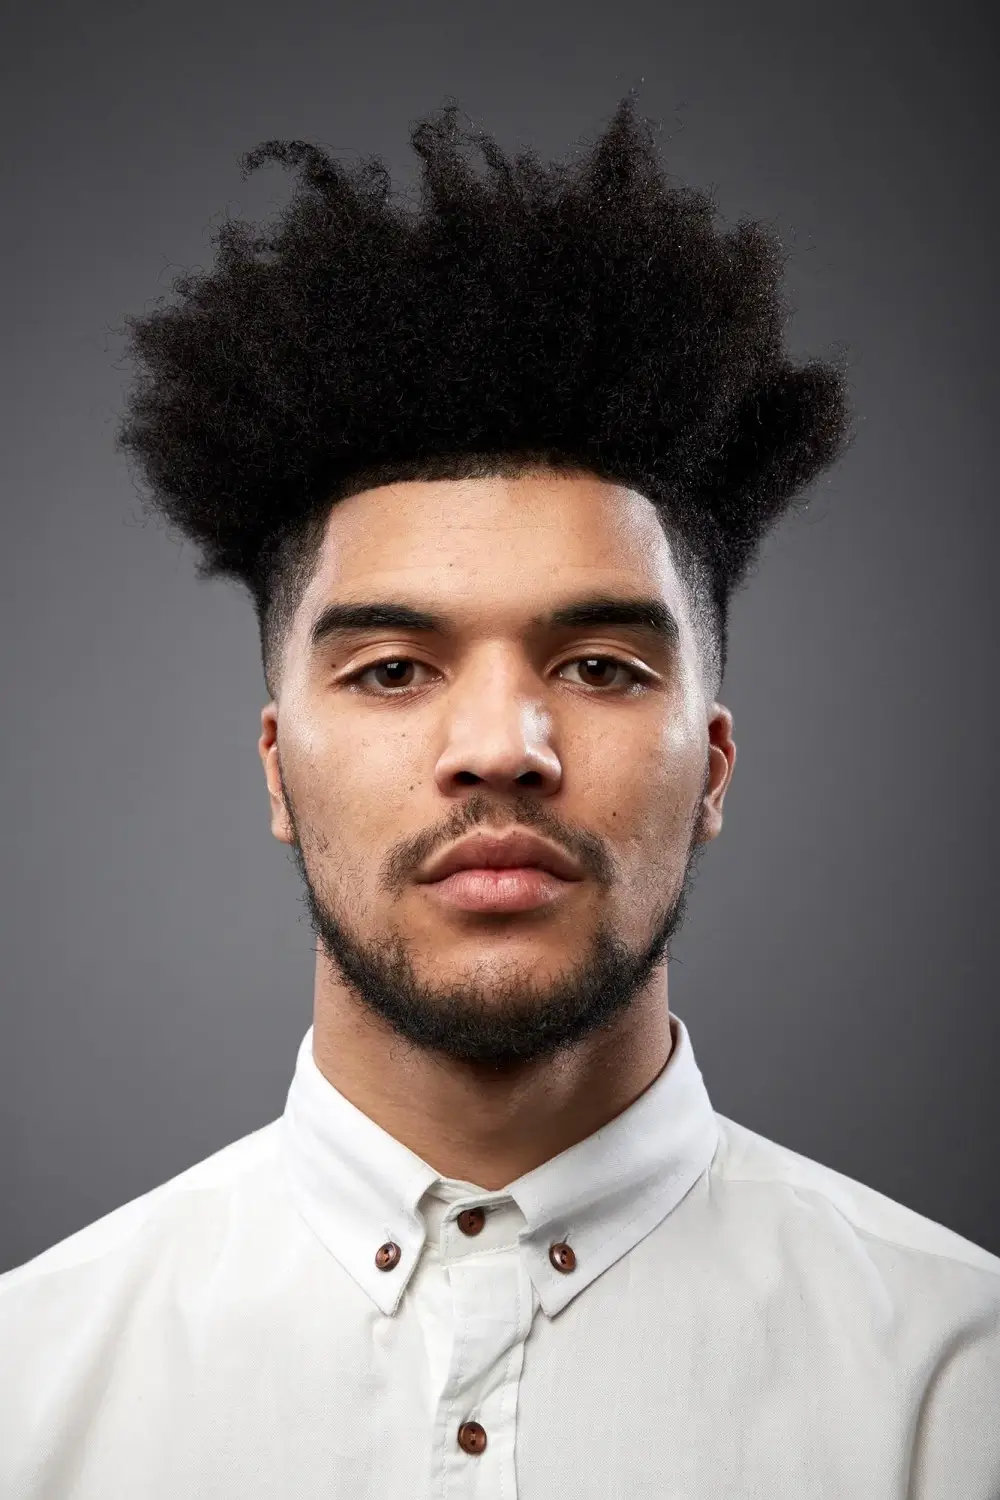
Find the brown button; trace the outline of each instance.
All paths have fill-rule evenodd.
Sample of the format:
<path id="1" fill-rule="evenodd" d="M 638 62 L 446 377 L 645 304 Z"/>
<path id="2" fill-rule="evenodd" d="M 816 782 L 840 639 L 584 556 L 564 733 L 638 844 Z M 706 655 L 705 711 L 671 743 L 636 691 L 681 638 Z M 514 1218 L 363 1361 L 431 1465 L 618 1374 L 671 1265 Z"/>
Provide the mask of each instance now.
<path id="1" fill-rule="evenodd" d="M 473 1208 L 461 1212 L 457 1217 L 458 1226 L 463 1233 L 470 1236 L 479 1234 L 484 1227 L 486 1215 L 482 1208 Z"/>
<path id="2" fill-rule="evenodd" d="M 469 1454 L 479 1454 L 483 1452 L 487 1444 L 487 1436 L 485 1430 L 477 1421 L 467 1421 L 460 1425 L 457 1436 L 460 1447 Z"/>
<path id="3" fill-rule="evenodd" d="M 549 1257 L 551 1264 L 558 1270 L 564 1273 L 572 1271 L 576 1266 L 576 1257 L 572 1248 L 564 1242 L 556 1242 L 550 1246 Z"/>
<path id="4" fill-rule="evenodd" d="M 389 1241 L 382 1245 L 375 1254 L 375 1263 L 378 1269 L 385 1271 L 390 1270 L 397 1265 L 401 1257 L 401 1249 L 396 1243 Z"/>

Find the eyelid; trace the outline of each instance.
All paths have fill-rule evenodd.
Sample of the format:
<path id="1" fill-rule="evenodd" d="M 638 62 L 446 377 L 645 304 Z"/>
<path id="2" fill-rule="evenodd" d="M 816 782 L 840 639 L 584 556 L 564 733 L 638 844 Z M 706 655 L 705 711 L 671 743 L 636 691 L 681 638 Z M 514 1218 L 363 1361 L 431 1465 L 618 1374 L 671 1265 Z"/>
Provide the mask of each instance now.
<path id="1" fill-rule="evenodd" d="M 561 663 L 559 670 L 568 665 L 588 659 L 610 662 L 633 673 L 637 683 L 649 684 L 656 680 L 655 674 L 648 669 L 613 652 L 595 650 L 580 652 Z M 395 652 L 365 663 L 339 680 L 346 685 L 355 685 L 358 679 L 378 666 L 393 662 L 410 662 L 420 665 L 428 665 L 419 658 L 404 652 Z M 372 696 L 401 697 L 415 690 L 410 686 L 400 688 L 395 692 L 387 690 L 373 692 Z M 602 689 L 594 689 L 595 693 L 601 695 Z"/>

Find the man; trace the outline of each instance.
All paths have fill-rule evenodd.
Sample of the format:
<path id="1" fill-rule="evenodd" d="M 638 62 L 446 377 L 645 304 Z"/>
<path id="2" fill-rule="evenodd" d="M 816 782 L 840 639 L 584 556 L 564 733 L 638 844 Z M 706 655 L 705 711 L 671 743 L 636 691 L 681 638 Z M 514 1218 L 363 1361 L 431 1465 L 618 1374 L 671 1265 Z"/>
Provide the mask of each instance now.
<path id="1" fill-rule="evenodd" d="M 629 98 L 576 170 L 505 157 L 484 135 L 485 181 L 462 160 L 453 105 L 412 132 L 423 166 L 421 213 L 402 211 L 377 160 L 348 173 L 314 146 L 270 142 L 247 158 L 246 171 L 270 157 L 302 168 L 301 187 L 270 238 L 229 223 L 212 273 L 177 279 L 178 304 L 129 323 L 142 370 L 119 439 L 150 481 L 155 509 L 202 549 L 199 577 L 230 576 L 247 587 L 256 609 L 268 697 L 259 744 L 274 836 L 293 851 L 317 941 L 313 1023 L 300 1045 L 284 1115 L 0 1278 L 0 1494 L 13 1500 L 215 1500 L 454 1496 L 723 1500 L 999 1500 L 1000 1259 L 883 1196 L 714 1112 L 684 1022 L 668 1010 L 667 964 L 700 853 L 718 836 L 736 755 L 731 712 L 721 703 L 729 603 L 770 527 L 846 445 L 844 371 L 819 362 L 795 369 L 782 354 L 779 247 L 755 224 L 719 234 L 705 195 L 667 187 Z"/>

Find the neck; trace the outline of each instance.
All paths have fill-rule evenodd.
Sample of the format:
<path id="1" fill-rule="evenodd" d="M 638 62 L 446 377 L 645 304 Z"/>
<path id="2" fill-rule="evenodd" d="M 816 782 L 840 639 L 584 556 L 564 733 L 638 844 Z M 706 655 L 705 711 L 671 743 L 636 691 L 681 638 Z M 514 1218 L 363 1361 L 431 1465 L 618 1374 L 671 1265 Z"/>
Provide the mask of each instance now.
<path id="1" fill-rule="evenodd" d="M 573 1051 L 499 1071 L 485 1064 L 467 1064 L 400 1044 L 386 1023 L 368 1013 L 348 990 L 332 981 L 326 964 L 318 960 L 314 1008 L 313 1056 L 322 1075 L 354 1105 L 444 1177 L 471 1182 L 488 1191 L 500 1189 L 590 1135 L 628 1108 L 663 1071 L 674 1045 L 663 971 L 654 987 L 641 993 L 613 1029 L 583 1040 Z"/>

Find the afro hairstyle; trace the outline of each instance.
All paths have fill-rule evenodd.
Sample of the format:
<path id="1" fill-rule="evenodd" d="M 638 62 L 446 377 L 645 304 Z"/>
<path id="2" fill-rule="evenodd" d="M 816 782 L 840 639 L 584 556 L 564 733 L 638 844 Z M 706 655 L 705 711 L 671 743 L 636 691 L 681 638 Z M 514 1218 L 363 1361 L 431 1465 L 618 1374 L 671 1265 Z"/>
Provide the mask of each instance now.
<path id="1" fill-rule="evenodd" d="M 211 236 L 219 251 L 212 271 L 174 277 L 176 303 L 125 318 L 128 360 L 137 366 L 115 442 L 150 486 L 149 508 L 198 549 L 197 579 L 226 576 L 247 588 L 256 613 L 265 685 L 276 700 L 288 632 L 315 566 L 333 504 L 351 495 L 397 481 L 518 475 L 543 468 L 589 474 L 639 492 L 653 503 L 682 577 L 709 697 L 717 696 L 726 667 L 729 601 L 749 575 L 767 531 L 850 442 L 844 359 L 793 366 L 784 355 L 781 335 L 789 311 L 778 291 L 786 254 L 776 236 L 752 220 L 719 232 L 709 193 L 664 182 L 649 122 L 636 119 L 630 90 L 601 136 L 573 160 L 542 165 L 531 149 L 508 158 L 486 132 L 462 132 L 454 100 L 415 124 L 409 138 L 421 164 L 417 209 L 393 188 L 380 156 L 344 168 L 325 149 L 301 140 L 268 140 L 240 158 L 243 179 L 270 159 L 298 172 L 296 191 L 266 234 L 230 217 Z M 485 176 L 469 167 L 467 141 L 482 152 Z"/>

